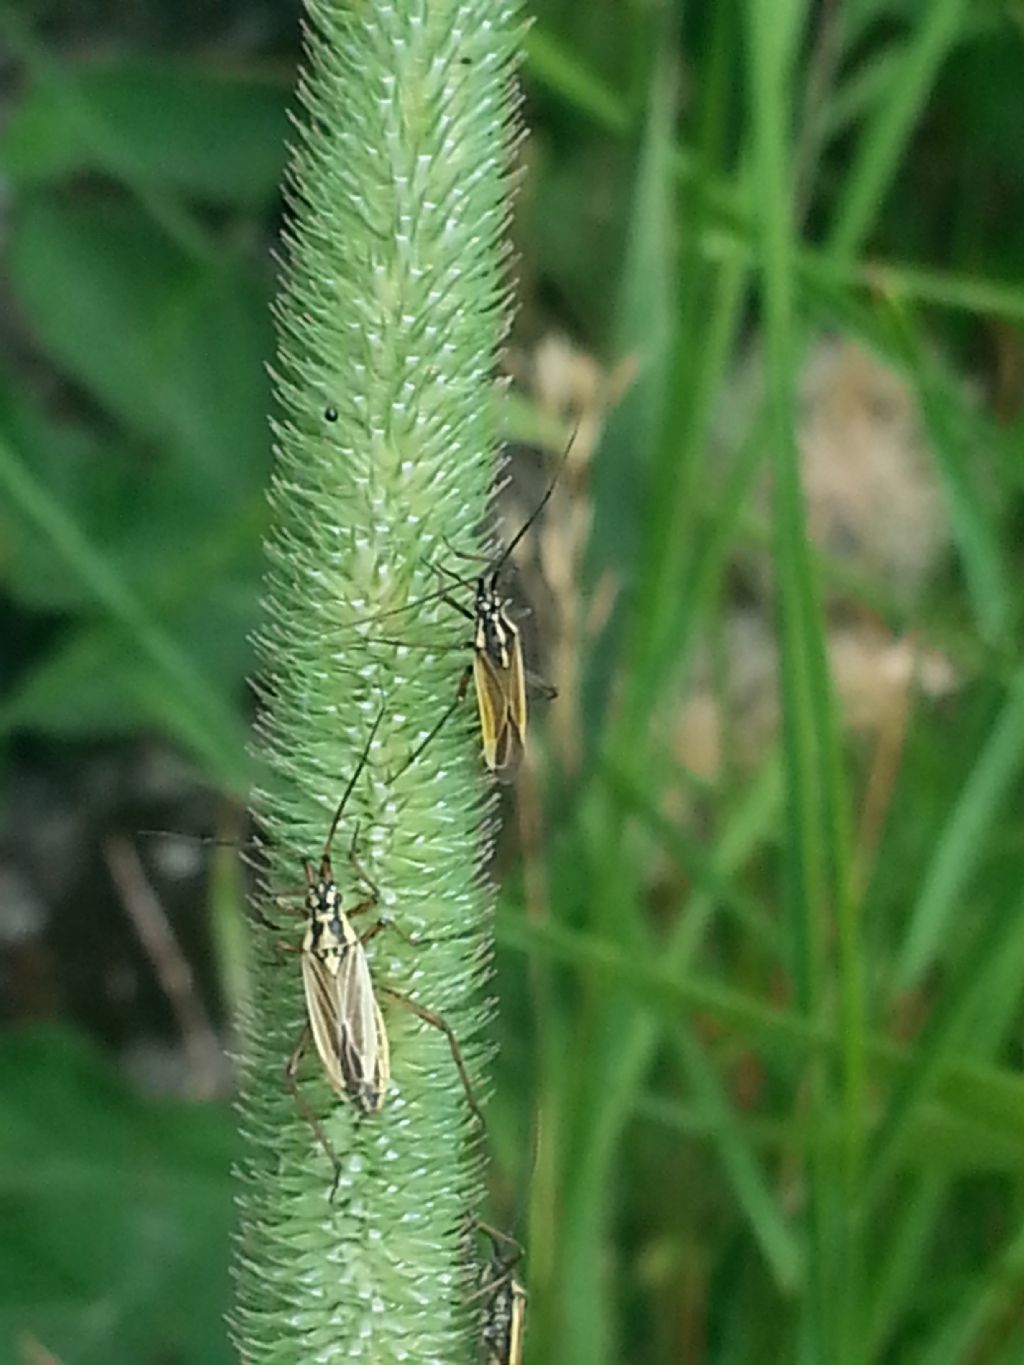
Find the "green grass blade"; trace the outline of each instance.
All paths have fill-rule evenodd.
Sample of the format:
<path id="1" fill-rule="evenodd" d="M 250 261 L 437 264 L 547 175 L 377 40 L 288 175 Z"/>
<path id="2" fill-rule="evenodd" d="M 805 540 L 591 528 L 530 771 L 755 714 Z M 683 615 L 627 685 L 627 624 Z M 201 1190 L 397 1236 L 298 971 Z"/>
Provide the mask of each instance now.
<path id="1" fill-rule="evenodd" d="M 86 538 L 67 511 L 38 482 L 9 445 L 0 440 L 0 484 L 31 525 L 80 577 L 100 608 L 131 633 L 142 653 L 147 656 L 173 705 L 182 732 L 191 734 L 193 747 L 214 779 L 241 796 L 247 793 L 253 773 L 246 752 L 246 734 L 241 721 L 183 651 L 112 568 L 101 551 Z"/>
<path id="2" fill-rule="evenodd" d="M 526 36 L 526 67 L 528 75 L 557 95 L 576 111 L 608 131 L 617 134 L 625 134 L 636 122 L 625 101 L 554 35 L 540 25 L 533 25 Z"/>
<path id="3" fill-rule="evenodd" d="M 622 1132 L 643 1092 L 643 1083 L 657 1045 L 669 1022 L 678 1017 L 682 998 L 675 988 L 677 980 L 691 981 L 691 963 L 708 932 L 720 903 L 706 890 L 695 891 L 677 917 L 667 942 L 657 947 L 644 935 L 637 947 L 624 947 L 624 931 L 639 938 L 633 925 L 610 926 L 610 939 L 572 935 L 567 940 L 555 925 L 531 926 L 504 917 L 500 940 L 507 947 L 551 949 L 550 932 L 561 950 L 550 953 L 552 960 L 570 961 L 586 975 L 594 997 L 601 1001 L 602 1018 L 616 1002 L 615 1029 L 599 1057 L 600 1101 L 589 1112 L 582 1143 L 572 1157 L 571 1190 L 581 1202 L 579 1218 L 594 1248 L 600 1244 L 604 1194 L 614 1184 L 614 1164 Z M 709 877 L 729 878 L 763 842 L 779 815 L 781 784 L 778 760 L 767 761 L 726 823 L 713 854 Z M 657 956 L 662 984 L 672 983 L 655 1011 L 637 1009 L 632 997 L 637 981 L 642 995 L 654 984 L 651 976 L 632 971 L 647 953 Z M 577 1081 L 572 1063 L 569 1072 L 544 1101 L 544 1113 L 560 1114 L 575 1103 L 566 1098 L 566 1085 Z M 588 1036 L 588 1073 L 596 1048 Z M 565 1044 L 556 1055 L 564 1067 L 567 1050 Z M 755 1017 L 763 1021 L 773 1016 L 755 1009 Z M 706 997 L 696 985 L 696 995 L 703 999 L 715 998 L 715 991 Z M 582 1278 L 588 1263 L 582 1259 L 577 1274 Z M 565 1276 L 565 1262 L 558 1262 L 557 1274 Z M 560 1224 L 567 1222 L 568 1210 L 562 1207 Z M 609 869 L 600 874 L 611 885 Z M 617 838 L 607 846 L 619 848 Z"/>
<path id="4" fill-rule="evenodd" d="M 955 381 L 936 364 L 905 311 L 893 309 L 890 315 L 898 349 L 903 353 L 905 369 L 918 394 L 922 415 L 945 494 L 954 535 L 961 555 L 967 584 L 982 640 L 995 644 L 1004 632 L 1012 613 L 1013 596 L 1004 566 L 998 530 L 980 492 L 969 414 L 962 411 L 967 402 L 957 398 Z"/>
<path id="5" fill-rule="evenodd" d="M 774 454 L 775 567 L 779 588 L 780 671 L 788 797 L 785 899 L 793 970 L 801 1009 L 809 1019 L 817 1016 L 823 1005 L 828 974 L 825 907 L 826 885 L 839 921 L 842 1042 L 843 1163 L 839 1175 L 824 1143 L 814 1145 L 809 1155 L 810 1204 L 808 1209 L 811 1269 L 805 1342 L 810 1353 L 848 1360 L 855 1339 L 860 1259 L 853 1213 L 858 1202 L 864 1087 L 864 1030 L 859 935 L 850 887 L 841 753 L 828 673 L 820 601 L 806 536 L 805 515 L 795 437 L 794 393 L 798 366 L 794 303 L 797 265 L 793 220 L 789 94 L 792 86 L 792 53 L 786 42 L 796 13 L 769 12 L 754 0 L 749 7 L 750 92 L 752 120 L 752 188 L 761 216 L 757 255 L 761 273 L 770 437 Z M 829 1078 L 820 1066 L 810 1068 L 808 1098 L 816 1131 L 831 1104 Z M 836 1201 L 837 1178 L 842 1178 L 842 1197 Z"/>
<path id="6" fill-rule="evenodd" d="M 721 861 L 697 838 L 663 814 L 654 800 L 648 787 L 633 776 L 618 772 L 608 776 L 623 811 L 635 814 L 661 847 L 689 879 L 704 904 L 716 904 L 740 925 L 746 935 L 776 961 L 780 946 L 778 930 L 767 908 L 756 896 L 740 887 L 722 868 Z"/>
<path id="7" fill-rule="evenodd" d="M 998 1170 L 1006 1156 L 1011 1157 L 1005 1172 L 1015 1177 L 1022 1167 L 1022 1157 L 1013 1155 L 1013 1142 L 1004 1150 L 990 1145 L 990 1129 L 976 1108 L 965 1126 L 955 1124 L 949 1135 L 961 1156 L 948 1166 L 924 1170 L 901 1186 L 895 1218 L 877 1267 L 871 1294 L 866 1360 L 879 1359 L 915 1293 L 928 1246 L 933 1239 L 954 1179 L 959 1175 L 977 1178 L 991 1158 Z M 995 953 L 986 973 L 985 989 L 970 992 L 980 998 L 964 1036 L 974 1054 L 981 1057 L 997 1052 L 1016 1031 L 1024 960 L 1024 932 L 1017 931 L 1002 952 Z M 910 1164 L 921 1154 L 935 1155 L 940 1148 L 949 1154 L 947 1136 L 920 1127 L 920 1121 L 929 1122 L 929 1107 L 918 1105 L 910 1121 L 911 1130 L 902 1146 Z M 897 1086 L 897 1093 L 910 1084 L 917 1067 L 912 1063 Z M 968 1049 L 961 1044 L 959 1055 L 962 1059 Z M 950 1066 L 957 1059 L 947 1054 Z"/>
<path id="8" fill-rule="evenodd" d="M 877 107 L 860 140 L 853 165 L 844 182 L 830 240 L 831 250 L 838 256 L 852 256 L 860 250 L 871 231 L 895 177 L 907 145 L 927 101 L 939 69 L 960 32 L 967 7 L 966 0 L 933 0 L 916 11 L 919 23 L 908 41 L 900 65 L 886 89 L 887 98 Z"/>
<path id="9" fill-rule="evenodd" d="M 986 1332 L 997 1326 L 1011 1314 L 1018 1321 L 1007 1330 L 1015 1332 L 1017 1355 L 1010 1358 L 1020 1360 L 1019 1309 L 1020 1298 L 1024 1284 L 1024 1226 L 1020 1226 L 995 1264 L 986 1268 L 944 1321 L 929 1347 L 920 1355 L 920 1365 L 962 1365 L 966 1361 L 982 1358 L 976 1353 Z"/>
<path id="10" fill-rule="evenodd" d="M 992 278 L 978 273 L 966 274 L 952 270 L 939 270 L 915 263 L 886 260 L 868 260 L 852 264 L 834 263 L 814 253 L 806 252 L 802 255 L 802 269 L 809 275 L 825 275 L 834 282 L 902 301 L 923 304 L 963 313 L 1001 318 L 1018 323 L 1024 321 L 1024 289 L 1013 280 Z"/>
<path id="11" fill-rule="evenodd" d="M 960 902 L 983 853 L 986 837 L 1001 816 L 1024 759 L 1024 667 L 1017 672 L 995 724 L 940 835 L 926 873 L 921 892 L 911 912 L 908 928 L 896 965 L 894 983 L 898 991 L 912 990 L 942 953 L 943 938 L 950 919 Z"/>
<path id="12" fill-rule="evenodd" d="M 692 581 L 699 503 L 697 491 L 716 399 L 728 381 L 747 292 L 747 271 L 727 265 L 709 282 L 710 300 L 708 307 L 700 294 L 677 338 L 675 372 L 670 391 L 677 395 L 661 438 L 651 486 L 655 491 L 647 524 L 640 570 L 641 588 L 627 675 L 629 694 L 624 706 L 623 732 L 634 732 L 655 705 L 669 671 L 685 666 L 711 602 L 680 591 L 680 584 Z M 727 501 L 719 509 L 728 526 L 734 526 Z M 691 268 L 689 290 L 698 295 L 700 282 Z"/>
<path id="13" fill-rule="evenodd" d="M 130 188 L 155 222 L 185 251 L 199 259 L 216 260 L 216 253 L 213 241 L 198 218 L 174 195 L 167 192 L 155 181 L 151 184 L 123 148 L 121 131 L 111 124 L 81 92 L 72 72 L 65 65 L 53 59 L 12 7 L 0 5 L 0 29 L 11 48 L 25 64 L 32 76 L 59 104 L 80 140 L 91 149 L 98 161 Z"/>
<path id="14" fill-rule="evenodd" d="M 671 156 L 676 107 L 676 73 L 667 42 L 654 52 L 647 116 L 637 161 L 622 277 L 616 309 L 615 342 L 618 354 L 637 358 L 637 379 L 607 425 L 594 481 L 594 526 L 589 553 L 602 570 L 629 575 L 643 535 L 642 504 L 636 494 L 651 463 L 649 453 L 665 419 L 668 366 L 677 324 L 678 302 L 675 183 Z M 625 1055 L 618 1021 L 623 1001 L 614 989 L 605 996 L 599 1023 L 589 1035 L 587 1074 L 545 1078 L 545 1089 L 575 1086 L 571 1145 L 582 1150 L 581 1159 L 570 1162 L 565 1182 L 559 1272 L 566 1289 L 560 1305 L 559 1322 L 546 1349 L 566 1365 L 601 1365 L 616 1334 L 610 1321 L 618 1306 L 613 1297 L 602 1293 L 602 1251 L 610 1211 L 608 1168 L 613 1159 L 622 1103 L 629 1112 L 643 1076 Z M 636 857 L 619 849 L 616 836 L 622 825 L 617 805 L 606 791 L 597 791 L 588 819 L 589 863 L 594 870 L 595 892 L 589 903 L 590 919 L 607 929 L 641 938 L 646 933 L 639 916 L 623 916 L 623 906 L 640 906 L 643 872 Z M 592 656 L 588 684 L 595 694 L 608 692 L 616 663 L 609 646 Z"/>
<path id="15" fill-rule="evenodd" d="M 869 300 L 881 295 L 904 302 L 928 305 L 952 312 L 987 315 L 1018 323 L 1024 320 L 1024 290 L 1011 279 L 937 269 L 914 262 L 877 258 L 861 260 L 833 259 L 808 246 L 801 246 L 796 254 L 801 283 L 855 292 Z M 701 237 L 702 252 L 710 261 L 745 264 L 753 260 L 753 249 L 746 223 L 734 220 L 707 227 Z"/>
<path id="16" fill-rule="evenodd" d="M 898 1153 L 908 1134 L 910 1118 L 948 1059 L 957 1054 L 956 1049 L 966 1018 L 989 993 L 993 977 L 1001 965 L 1013 928 L 1024 922 L 1024 901 L 1014 899 L 1000 911 L 990 914 L 979 930 L 974 945 L 958 965 L 956 981 L 946 986 L 915 1050 L 914 1062 L 891 1098 L 870 1152 L 865 1194 L 867 1200 L 877 1197 L 891 1174 Z"/>
<path id="17" fill-rule="evenodd" d="M 734 1031 L 747 1046 L 795 1061 L 822 1058 L 835 1062 L 840 1056 L 841 1039 L 834 1027 L 808 1020 L 798 1012 L 776 1008 L 747 992 L 736 990 L 675 962 L 676 941 L 658 947 L 649 960 L 620 941 L 508 915 L 497 931 L 500 944 L 523 953 L 535 952 L 586 973 L 606 989 L 613 984 L 635 998 L 636 1006 L 626 1017 L 628 1032 L 650 1045 L 657 1033 L 654 1016 L 669 1018 L 674 1012 L 700 1010 Z M 957 1056 L 944 1063 L 935 1084 L 935 1103 L 954 1117 L 988 1125 L 994 1136 L 1024 1143 L 1024 1079 L 1013 1071 Z M 914 1064 L 913 1052 L 871 1032 L 866 1041 L 866 1061 L 881 1080 L 902 1078 Z M 819 1124 L 822 1133 L 829 1127 L 827 1117 Z"/>
<path id="18" fill-rule="evenodd" d="M 882 1263 L 871 1293 L 865 1326 L 865 1362 L 883 1359 L 885 1349 L 897 1327 L 908 1302 L 913 1296 L 949 1190 L 949 1175 L 928 1171 L 922 1174 L 914 1172 L 905 1180 L 887 1232 Z"/>
<path id="19" fill-rule="evenodd" d="M 934 1182 L 943 1199 L 950 1180 L 987 1174 L 1015 1177 L 1024 1163 L 1024 1135 L 1005 1132 L 994 1133 L 987 1125 L 931 1105 L 923 1105 L 913 1115 L 901 1167 L 907 1172 L 907 1181 L 900 1193 L 900 1211 L 886 1230 L 889 1250 L 900 1243 L 902 1219 L 921 1217 L 913 1208 L 923 1182 L 918 1180 L 921 1173 Z M 808 1127 L 799 1114 L 733 1114 L 745 1142 L 752 1151 L 765 1154 L 775 1160 L 806 1151 L 810 1138 Z M 714 1139 L 718 1128 L 705 1106 L 647 1092 L 636 1105 L 635 1116 L 654 1126 L 701 1139 Z M 828 1127 L 829 1141 L 838 1149 L 840 1136 L 838 1117 Z M 913 1291 L 921 1257 L 916 1254 L 906 1283 Z M 881 1353 L 878 1347 L 866 1352 L 872 1360 Z M 879 1288 L 877 1302 L 891 1301 Z"/>
<path id="20" fill-rule="evenodd" d="M 711 1119 L 711 1135 L 730 1184 L 781 1293 L 789 1295 L 797 1290 L 803 1275 L 803 1257 L 800 1242 L 787 1223 L 776 1196 L 772 1192 L 713 1063 L 708 1058 L 693 1032 L 684 1022 L 674 1029 L 674 1040 L 691 1089 L 700 1106 Z"/>

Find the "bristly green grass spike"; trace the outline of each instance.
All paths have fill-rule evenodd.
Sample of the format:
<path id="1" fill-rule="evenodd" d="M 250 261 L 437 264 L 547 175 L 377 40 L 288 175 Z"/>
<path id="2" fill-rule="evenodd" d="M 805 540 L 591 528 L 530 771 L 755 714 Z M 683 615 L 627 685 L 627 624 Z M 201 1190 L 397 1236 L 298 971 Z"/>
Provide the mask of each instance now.
<path id="1" fill-rule="evenodd" d="M 382 720 L 346 811 L 346 826 L 359 829 L 359 857 L 381 889 L 380 908 L 403 932 L 379 932 L 368 947 L 374 979 L 444 1016 L 458 1036 L 477 1095 L 483 1090 L 489 895 L 481 871 L 487 848 L 488 793 L 470 713 L 460 714 L 404 772 L 403 760 L 432 728 L 452 689 L 453 655 L 465 632 L 440 603 L 417 612 L 417 628 L 440 642 L 437 654 L 385 644 L 368 620 L 435 586 L 424 559 L 443 550 L 442 537 L 473 550 L 495 474 L 494 372 L 509 310 L 505 248 L 516 126 L 514 70 L 522 35 L 516 0 L 405 0 L 357 5 L 308 2 L 305 57 L 287 192 L 289 213 L 278 301 L 276 460 L 261 661 L 260 749 L 271 776 L 255 802 L 273 848 L 265 908 L 295 892 L 305 856 L 315 856 L 380 709 Z M 274 931 L 258 926 L 258 968 L 244 1033 L 241 1188 L 233 1334 L 246 1365 L 311 1361 L 458 1362 L 472 1359 L 477 1321 L 467 1304 L 467 1242 L 480 1191 L 480 1144 L 445 1037 L 381 996 L 391 1047 L 391 1085 L 382 1112 L 365 1116 L 333 1094 L 313 1065 L 302 1072 L 303 1092 L 342 1165 L 335 1200 L 329 1203 L 330 1170 L 283 1081 L 303 1018 L 302 982 L 293 956 L 282 954 Z"/>

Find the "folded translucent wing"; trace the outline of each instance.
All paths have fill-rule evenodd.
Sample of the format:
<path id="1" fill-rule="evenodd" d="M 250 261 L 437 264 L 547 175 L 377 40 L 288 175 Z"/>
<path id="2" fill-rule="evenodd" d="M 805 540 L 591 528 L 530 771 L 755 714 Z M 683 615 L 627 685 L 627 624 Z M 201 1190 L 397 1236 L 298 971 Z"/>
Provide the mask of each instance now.
<path id="1" fill-rule="evenodd" d="M 302 972 L 310 1030 L 328 1082 L 340 1097 L 349 1097 L 366 1113 L 377 1113 L 382 1107 L 390 1077 L 389 1045 L 383 1019 L 375 997 L 367 959 L 361 943 L 355 941 L 337 958 L 325 959 L 310 952 L 302 953 Z"/>

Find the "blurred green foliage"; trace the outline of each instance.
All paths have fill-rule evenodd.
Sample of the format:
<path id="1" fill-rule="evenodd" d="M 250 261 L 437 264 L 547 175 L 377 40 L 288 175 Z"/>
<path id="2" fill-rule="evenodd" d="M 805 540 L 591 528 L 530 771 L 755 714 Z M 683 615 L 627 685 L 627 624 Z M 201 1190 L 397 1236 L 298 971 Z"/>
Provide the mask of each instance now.
<path id="1" fill-rule="evenodd" d="M 237 1142 L 226 1110 L 171 1102 L 147 1103 L 132 1094 L 115 1072 L 78 1037 L 55 1029 L 7 1036 L 0 1050 L 0 1077 L 6 1098 L 0 1128 L 0 1206 L 4 1230 L 0 1255 L 0 1350 L 6 1360 L 30 1359 L 32 1338 L 63 1360 L 112 1364 L 158 1359 L 218 1362 L 232 1359 L 223 1318 L 229 1285 L 227 1266 L 233 1211 L 229 1167 Z"/>
<path id="2" fill-rule="evenodd" d="M 515 228 L 522 305 L 515 342 L 526 351 L 555 326 L 631 381 L 611 414 L 584 491 L 593 517 L 577 588 L 582 604 L 613 602 L 580 651 L 579 757 L 552 756 L 523 794 L 522 860 L 506 852 L 499 931 L 500 1053 L 492 1114 L 497 1219 L 528 1201 L 529 1361 L 774 1365 L 775 1361 L 1007 1365 L 1024 1357 L 1024 1083 L 1021 1079 L 1024 690 L 1020 598 L 1024 385 L 1024 140 L 1020 134 L 1024 14 L 1013 0 L 685 5 L 547 0 L 528 39 L 526 176 Z M 30 736 L 41 761 L 145 733 L 182 748 L 207 783 L 240 795 L 249 783 L 246 689 L 266 512 L 270 265 L 294 51 L 245 36 L 118 41 L 116 10 L 99 58 L 80 34 L 6 22 L 18 65 L 0 160 L 8 201 L 0 371 L 0 609 L 7 631 L 0 721 L 10 767 Z M 4 1044 L 0 1174 L 6 1188 L 0 1291 L 5 1359 L 27 1331 L 64 1361 L 218 1361 L 224 1346 L 230 1137 L 214 1112 L 135 1100 L 73 1037 L 49 1034 Z M 909 393 L 953 545 L 915 592 L 806 531 L 795 434 L 806 418 L 805 368 L 821 333 L 856 342 L 884 361 Z M 836 629 L 855 623 L 939 652 L 955 684 L 928 697 L 908 683 L 902 707 L 865 730 L 837 703 Z M 782 722 L 752 760 L 741 753 L 730 623 L 755 598 L 778 640 Z M 703 688 L 719 705 L 721 765 L 698 778 L 676 740 L 683 701 Z M 551 424 L 530 390 L 510 411 L 513 436 Z M 751 396 L 744 375 L 753 340 L 766 378 Z M 731 460 L 721 454 L 725 418 L 740 428 Z M 772 463 L 773 515 L 759 490 Z"/>

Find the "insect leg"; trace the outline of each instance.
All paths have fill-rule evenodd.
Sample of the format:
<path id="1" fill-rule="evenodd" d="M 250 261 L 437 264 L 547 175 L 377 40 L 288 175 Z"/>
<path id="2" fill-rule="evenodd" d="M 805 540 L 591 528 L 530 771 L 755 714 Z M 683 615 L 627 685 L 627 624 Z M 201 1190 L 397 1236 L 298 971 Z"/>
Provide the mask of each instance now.
<path id="1" fill-rule="evenodd" d="M 305 917 L 307 912 L 303 904 L 298 903 L 298 898 L 304 894 L 307 889 L 305 886 L 295 886 L 284 889 L 273 897 L 274 904 L 277 908 L 289 914 L 300 917 Z"/>
<path id="2" fill-rule="evenodd" d="M 509 1268 L 517 1264 L 523 1255 L 523 1246 L 516 1238 L 477 1218 L 474 1220 L 476 1228 L 490 1238 L 495 1245 L 501 1243 L 510 1248 L 513 1258 L 508 1263 Z"/>
<path id="3" fill-rule="evenodd" d="M 393 782 L 409 767 L 417 760 L 440 731 L 451 716 L 465 698 L 473 673 L 472 665 L 468 665 L 463 672 L 453 701 L 425 738 L 416 748 L 400 769 L 388 778 L 389 783 Z"/>
<path id="4" fill-rule="evenodd" d="M 302 1094 L 298 1084 L 297 1076 L 298 1068 L 310 1038 L 310 1028 L 306 1025 L 294 1050 L 285 1068 L 285 1082 L 301 1114 L 309 1125 L 332 1165 L 334 1175 L 329 1194 L 329 1201 L 333 1202 L 341 1178 L 342 1170 L 341 1164 L 317 1116 L 310 1107 Z"/>
<path id="5" fill-rule="evenodd" d="M 470 562 L 490 565 L 493 561 L 493 557 L 478 554 L 461 550 L 454 546 L 447 537 L 442 537 L 442 541 L 450 554 L 459 559 Z M 446 570 L 453 579 L 459 577 Z"/>
<path id="6" fill-rule="evenodd" d="M 389 986 L 378 984 L 377 990 L 387 995 L 403 1007 L 444 1034 L 448 1042 L 452 1056 L 465 1090 L 468 1104 L 472 1112 L 483 1130 L 487 1128 L 484 1117 L 476 1101 L 468 1073 L 455 1035 L 449 1024 L 439 1015 L 421 1006 Z"/>
<path id="7" fill-rule="evenodd" d="M 273 933 L 280 933 L 282 928 L 269 918 L 264 912 L 261 907 L 250 903 L 246 914 L 263 928 Z"/>
<path id="8" fill-rule="evenodd" d="M 437 653 L 448 653 L 458 651 L 463 651 L 475 648 L 475 643 L 471 641 L 465 641 L 450 645 L 439 645 L 435 642 L 411 641 L 380 637 L 373 642 L 403 648 L 431 650 Z"/>
<path id="9" fill-rule="evenodd" d="M 480 1299 L 489 1297 L 497 1290 L 509 1282 L 517 1265 L 523 1257 L 523 1248 L 517 1239 L 481 1220 L 474 1219 L 476 1229 L 490 1238 L 493 1245 L 492 1262 L 493 1270 L 491 1278 L 485 1282 L 467 1298 L 466 1302 L 471 1305 Z M 508 1254 L 503 1260 L 498 1253 L 499 1244 L 504 1244 L 510 1249 Z"/>
<path id="10" fill-rule="evenodd" d="M 409 945 L 417 949 L 435 944 L 462 941 L 469 937 L 473 931 L 466 930 L 435 937 L 422 937 L 410 934 L 391 918 L 382 918 L 360 936 L 360 943 L 364 946 L 385 929 L 395 932 Z M 375 906 L 377 902 L 367 900 L 347 912 L 349 919 L 367 909 Z"/>
<path id="11" fill-rule="evenodd" d="M 370 890 L 370 897 L 347 913 L 350 918 L 377 904 L 380 899 L 380 888 L 367 871 L 357 854 L 358 836 L 360 827 L 358 821 L 354 829 L 348 853 L 348 859 L 358 878 Z"/>
<path id="12" fill-rule="evenodd" d="M 513 1272 L 513 1264 L 503 1265 L 500 1271 L 495 1271 L 493 1278 L 485 1282 L 466 1298 L 466 1304 L 471 1305 L 485 1298 L 489 1298 L 498 1290 L 507 1284 Z"/>
<path id="13" fill-rule="evenodd" d="M 445 592 L 440 599 L 467 619 L 474 621 L 476 620 L 475 613 L 469 609 Z"/>
<path id="14" fill-rule="evenodd" d="M 526 675 L 526 681 L 529 693 L 544 700 L 555 700 L 558 696 L 557 688 L 538 675 L 527 670 Z"/>
<path id="15" fill-rule="evenodd" d="M 293 898 L 306 888 L 294 887 L 272 897 L 274 906 L 280 911 L 297 916 L 305 917 L 306 913 L 305 908 L 297 904 Z M 250 902 L 248 904 L 248 914 L 263 928 L 275 934 L 279 934 L 283 931 L 280 926 L 268 917 L 260 905 Z"/>

